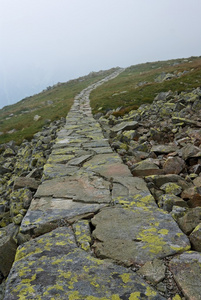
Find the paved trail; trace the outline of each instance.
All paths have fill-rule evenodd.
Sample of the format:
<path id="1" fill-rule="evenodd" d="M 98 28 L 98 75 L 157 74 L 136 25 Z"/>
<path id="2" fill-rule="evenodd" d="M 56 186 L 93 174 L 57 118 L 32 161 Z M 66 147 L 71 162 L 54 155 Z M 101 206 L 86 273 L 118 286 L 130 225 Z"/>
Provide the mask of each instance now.
<path id="1" fill-rule="evenodd" d="M 99 82 L 88 87 L 75 97 L 75 101 L 66 119 L 66 124 L 60 132 L 48 161 L 44 168 L 43 182 L 39 187 L 28 211 L 23 220 L 20 231 L 24 238 L 31 239 L 19 247 L 17 253 L 14 264 L 7 281 L 5 300 L 20 299 L 86 299 L 90 300 L 101 299 L 165 299 L 152 287 L 147 283 L 134 271 L 148 261 L 173 255 L 191 249 L 187 238 L 181 231 L 170 215 L 158 208 L 143 179 L 132 176 L 127 166 L 123 164 L 119 155 L 113 152 L 108 142 L 104 137 L 99 123 L 93 118 L 89 102 L 89 94 L 94 88 L 118 75 L 123 70 L 119 70 Z"/>

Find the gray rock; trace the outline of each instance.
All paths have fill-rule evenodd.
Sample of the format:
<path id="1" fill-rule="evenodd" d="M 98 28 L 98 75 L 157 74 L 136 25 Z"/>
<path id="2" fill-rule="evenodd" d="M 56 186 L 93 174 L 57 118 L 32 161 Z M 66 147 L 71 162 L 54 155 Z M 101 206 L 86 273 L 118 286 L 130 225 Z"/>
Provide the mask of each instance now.
<path id="1" fill-rule="evenodd" d="M 181 194 L 182 190 L 181 186 L 180 186 L 177 184 L 173 182 L 168 182 L 170 183 L 166 183 L 161 186 L 160 185 L 160 189 L 164 191 L 167 194 L 172 194 L 177 196 L 177 195 Z"/>
<path id="2" fill-rule="evenodd" d="M 199 223 L 192 232 L 189 237 L 190 240 L 192 244 L 194 250 L 197 251 L 201 252 L 201 223 Z"/>
<path id="3" fill-rule="evenodd" d="M 178 285 L 181 289 L 186 299 L 201 299 L 201 287 L 200 283 L 201 279 L 201 253 L 190 251 L 182 254 L 173 258 L 170 263 L 170 268 L 173 274 L 175 280 Z"/>
<path id="4" fill-rule="evenodd" d="M 131 122 L 122 122 L 116 125 L 111 128 L 111 131 L 115 133 L 120 132 L 118 131 L 132 130 L 136 129 L 139 125 L 138 122 L 134 121 L 129 121 Z"/>
<path id="5" fill-rule="evenodd" d="M 163 153 L 167 154 L 168 153 L 175 152 L 177 148 L 176 147 L 175 145 L 156 145 L 152 147 L 151 150 L 152 152 L 159 153 Z"/>
<path id="6" fill-rule="evenodd" d="M 29 188 L 33 190 L 37 190 L 38 186 L 39 186 L 39 182 L 34 179 L 34 178 L 23 177 L 19 177 L 15 179 L 14 184 L 14 189 L 17 189 L 25 187 Z"/>
<path id="7" fill-rule="evenodd" d="M 140 297 L 156 300 L 160 300 L 165 299 L 157 293 L 157 292 L 138 276 L 131 271 L 121 266 L 115 265 L 108 261 L 103 261 L 93 257 L 86 252 L 78 248 L 75 242 L 74 236 L 70 228 L 64 227 L 55 230 L 20 246 L 17 253 L 15 262 L 7 280 L 4 300 L 13 300 L 19 297 L 35 298 L 42 298 L 45 300 L 52 298 L 65 299 L 83 299 L 92 298 L 96 299 L 105 298 L 110 299 Z"/>
<path id="8" fill-rule="evenodd" d="M 186 146 L 182 148 L 182 156 L 184 160 L 186 160 L 191 157 L 195 156 L 196 154 L 200 152 L 200 148 L 195 146 L 191 144 L 187 144 Z"/>
<path id="9" fill-rule="evenodd" d="M 158 206 L 168 212 L 171 212 L 174 205 L 175 206 L 184 207 L 188 208 L 188 206 L 186 202 L 181 198 L 176 196 L 173 194 L 165 194 L 161 196 L 158 203 Z"/>
<path id="10" fill-rule="evenodd" d="M 147 281 L 154 285 L 155 285 L 162 281 L 165 277 L 166 266 L 165 266 L 161 260 L 157 259 L 155 259 L 155 260 L 147 262 L 137 271 L 137 274 L 144 276 Z"/>
<path id="11" fill-rule="evenodd" d="M 187 235 L 191 233 L 200 222 L 201 218 L 201 207 L 197 207 L 195 208 L 189 209 L 186 214 L 182 217 L 178 219 L 178 223 L 183 232 L 187 234 Z"/>
<path id="12" fill-rule="evenodd" d="M 103 210 L 92 219 L 92 223 L 96 228 L 93 232 L 93 236 L 95 240 L 93 245 L 96 255 L 101 258 L 108 258 L 113 259 L 119 263 L 122 263 L 128 266 L 135 265 L 142 265 L 151 260 L 158 258 L 162 258 L 183 251 L 190 249 L 190 245 L 187 238 L 180 230 L 174 221 L 171 216 L 156 208 L 140 208 L 138 203 L 138 207 L 136 207 L 131 211 L 127 209 L 119 208 L 108 208 Z"/>
<path id="13" fill-rule="evenodd" d="M 167 158 L 167 159 L 164 164 L 163 167 L 164 170 L 169 174 L 178 174 L 183 171 L 183 170 L 186 166 L 184 160 L 177 156 L 175 157 L 171 157 Z"/>
<path id="14" fill-rule="evenodd" d="M 16 233 L 16 227 L 12 224 L 2 229 L 0 229 L 0 271 L 3 275 L 6 278 L 9 273 L 11 268 L 15 257 L 17 246 L 17 245 L 13 238 Z"/>

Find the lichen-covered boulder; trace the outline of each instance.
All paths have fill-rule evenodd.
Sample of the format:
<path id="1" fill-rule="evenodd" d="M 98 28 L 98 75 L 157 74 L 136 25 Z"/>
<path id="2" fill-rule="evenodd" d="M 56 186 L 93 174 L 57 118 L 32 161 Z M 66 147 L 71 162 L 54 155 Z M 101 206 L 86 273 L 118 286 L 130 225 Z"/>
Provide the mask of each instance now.
<path id="1" fill-rule="evenodd" d="M 26 243 L 19 247 L 13 267 L 9 275 L 7 280 L 4 300 L 29 299 L 41 299 L 45 300 L 54 299 L 78 299 L 82 300 L 99 299 L 132 299 L 163 300 L 164 298 L 158 294 L 155 290 L 137 275 L 133 272 L 121 266 L 119 266 L 108 261 L 103 261 L 93 257 L 89 253 L 82 250 L 77 247 L 73 233 L 70 228 L 62 227 Z"/>
<path id="2" fill-rule="evenodd" d="M 170 215 L 154 207 L 135 207 L 131 210 L 117 207 L 104 209 L 92 219 L 92 224 L 96 227 L 93 232 L 94 242 L 93 246 L 95 250 L 96 255 L 101 258 L 109 258 L 113 259 L 119 263 L 122 263 L 128 266 L 133 265 L 143 265 L 148 261 L 157 258 L 161 258 L 190 249 L 190 244 L 188 239 L 181 231 Z"/>

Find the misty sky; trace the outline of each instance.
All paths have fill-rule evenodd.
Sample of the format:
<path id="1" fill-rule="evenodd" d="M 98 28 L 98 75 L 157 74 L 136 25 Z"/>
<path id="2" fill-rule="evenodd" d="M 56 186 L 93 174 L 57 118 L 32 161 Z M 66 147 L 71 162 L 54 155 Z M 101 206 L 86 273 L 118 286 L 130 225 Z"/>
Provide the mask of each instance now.
<path id="1" fill-rule="evenodd" d="M 86 75 L 90 72 L 118 66 L 123 67 L 145 62 L 201 55 L 201 0 L 0 0 L 0 107 L 11 104 L 36 93 L 53 84 Z"/>

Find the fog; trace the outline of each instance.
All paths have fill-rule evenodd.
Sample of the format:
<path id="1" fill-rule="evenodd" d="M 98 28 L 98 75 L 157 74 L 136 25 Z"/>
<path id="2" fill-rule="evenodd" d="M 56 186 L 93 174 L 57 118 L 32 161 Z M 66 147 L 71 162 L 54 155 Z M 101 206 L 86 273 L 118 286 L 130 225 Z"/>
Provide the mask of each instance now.
<path id="1" fill-rule="evenodd" d="M 201 8 L 201 0 L 195 0 L 88 0 L 0 0 L 0 108 L 14 103 L 26 97 L 39 92 L 49 86 L 59 82 L 64 82 L 87 74 L 92 71 L 97 71 L 118 66 L 123 67 L 145 62 L 201 55 L 201 20 L 200 16 Z"/>

